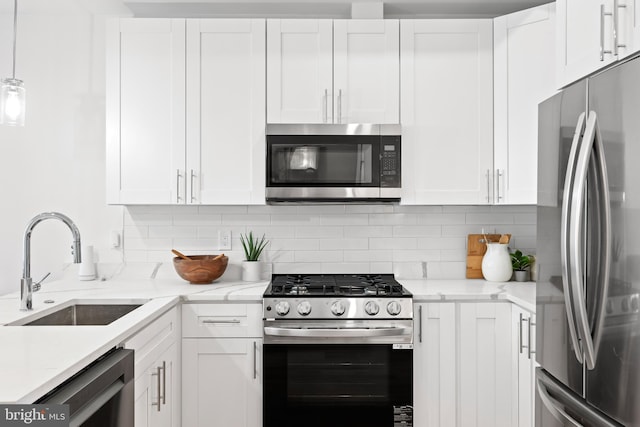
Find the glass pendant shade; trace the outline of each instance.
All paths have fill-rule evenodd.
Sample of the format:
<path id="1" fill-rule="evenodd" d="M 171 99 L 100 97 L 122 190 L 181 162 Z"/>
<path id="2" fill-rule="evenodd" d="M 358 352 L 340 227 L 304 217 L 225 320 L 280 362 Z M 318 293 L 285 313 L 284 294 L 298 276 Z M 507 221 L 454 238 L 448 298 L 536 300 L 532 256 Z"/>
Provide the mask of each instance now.
<path id="1" fill-rule="evenodd" d="M 0 125 L 19 126 L 24 126 L 25 118 L 26 96 L 26 91 L 21 80 L 13 78 L 7 78 L 2 80 L 2 83 L 0 87 Z"/>

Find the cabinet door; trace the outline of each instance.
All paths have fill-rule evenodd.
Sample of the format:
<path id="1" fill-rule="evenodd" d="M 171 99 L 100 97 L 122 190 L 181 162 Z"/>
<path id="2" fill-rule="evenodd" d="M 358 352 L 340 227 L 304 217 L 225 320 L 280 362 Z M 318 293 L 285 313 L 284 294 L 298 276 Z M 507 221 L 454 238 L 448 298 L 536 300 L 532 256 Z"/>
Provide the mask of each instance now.
<path id="1" fill-rule="evenodd" d="M 182 425 L 193 427 L 202 426 L 213 427 L 258 427 L 262 425 L 262 377 L 261 373 L 262 339 L 228 338 L 230 339 L 183 339 L 182 375 L 183 385 Z"/>
<path id="2" fill-rule="evenodd" d="M 386 19 L 384 20 L 334 20 L 334 123 L 369 123 L 394 124 L 399 122 L 399 20 Z"/>
<path id="3" fill-rule="evenodd" d="M 187 180 L 188 187 L 187 203 L 200 204 L 265 204 L 265 21 L 261 19 L 235 19 L 201 20 L 188 20 L 187 27 Z"/>
<path id="4" fill-rule="evenodd" d="M 171 427 L 180 425 L 180 414 L 181 402 L 179 390 L 180 378 L 180 370 L 177 344 L 173 344 L 146 370 L 145 374 L 138 377 L 134 385 L 135 395 L 135 426 L 140 427 Z"/>
<path id="5" fill-rule="evenodd" d="M 267 21 L 267 123 L 331 123 L 333 119 L 332 89 L 333 85 L 333 22 L 329 19 L 314 20 L 310 19 L 273 19 Z"/>
<path id="6" fill-rule="evenodd" d="M 551 52 L 555 45 L 555 4 L 552 3 L 494 19 L 494 171 L 495 193 L 494 202 L 498 204 L 537 204 L 537 191 L 538 104 L 555 93 L 555 63 L 554 56 Z"/>
<path id="7" fill-rule="evenodd" d="M 428 303 L 424 304 L 416 304 L 414 311 L 417 315 L 417 321 L 414 340 L 414 425 L 424 427 L 444 427 L 456 425 L 456 338 L 455 303 Z"/>
<path id="8" fill-rule="evenodd" d="M 629 39 L 622 41 L 628 43 L 629 47 L 624 50 L 624 56 L 628 56 L 636 52 L 640 51 L 640 2 L 637 0 L 630 0 L 625 2 L 627 7 L 620 13 L 624 13 L 623 24 L 627 29 L 625 33 Z"/>
<path id="9" fill-rule="evenodd" d="M 613 54 L 613 35 L 612 16 L 601 14 L 601 5 L 604 5 L 604 13 L 612 13 L 613 0 L 557 0 L 556 4 L 557 18 L 557 76 L 558 87 L 563 87 L 579 79 L 616 60 Z"/>
<path id="10" fill-rule="evenodd" d="M 513 305 L 512 310 L 512 325 L 513 353 L 512 363 L 514 379 L 513 384 L 512 395 L 517 397 L 513 403 L 513 426 L 524 427 L 533 427 L 534 423 L 535 389 L 534 381 L 535 353 L 534 349 L 535 343 L 535 320 L 533 315 L 529 312 Z"/>
<path id="11" fill-rule="evenodd" d="M 402 176 L 403 183 L 402 204 L 489 204 L 492 200 L 491 181 L 493 165 L 493 86 L 492 63 L 492 20 L 403 20 L 401 27 L 401 85 L 403 141 Z"/>
<path id="12" fill-rule="evenodd" d="M 107 29 L 107 68 L 106 72 L 107 98 L 106 144 L 107 202 L 113 204 L 161 204 L 184 203 L 185 127 L 185 21 L 180 19 L 116 19 L 109 21 Z"/>
<path id="13" fill-rule="evenodd" d="M 460 426 L 471 427 L 497 426 L 512 427 L 512 407 L 513 403 L 511 359 L 512 350 L 511 335 L 511 303 L 460 303 L 460 342 L 459 357 L 460 363 L 458 420 Z"/>

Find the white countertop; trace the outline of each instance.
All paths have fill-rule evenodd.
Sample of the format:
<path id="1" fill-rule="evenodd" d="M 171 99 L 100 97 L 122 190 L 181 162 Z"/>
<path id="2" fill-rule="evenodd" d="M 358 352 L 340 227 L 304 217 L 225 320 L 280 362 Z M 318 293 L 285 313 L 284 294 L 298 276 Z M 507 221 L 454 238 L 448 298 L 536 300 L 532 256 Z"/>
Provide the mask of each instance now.
<path id="1" fill-rule="evenodd" d="M 65 279 L 44 284 L 41 291 L 33 294 L 33 312 L 23 312 L 19 310 L 19 292 L 0 296 L 0 325 L 0 341 L 2 345 L 0 357 L 0 403 L 31 403 L 110 349 L 121 344 L 138 331 L 180 302 L 221 302 L 226 301 L 260 303 L 268 282 L 245 282 L 223 278 L 211 285 L 191 285 L 177 277 L 160 279 L 134 278 L 87 282 Z M 513 302 L 531 311 L 535 311 L 535 283 L 493 283 L 482 280 L 399 280 L 414 296 L 414 301 L 504 300 Z M 146 303 L 140 308 L 105 326 L 14 326 L 6 325 L 16 322 L 24 322 L 56 310 L 62 306 L 76 302 L 116 302 L 123 303 Z M 54 303 L 44 303 L 51 299 Z"/>

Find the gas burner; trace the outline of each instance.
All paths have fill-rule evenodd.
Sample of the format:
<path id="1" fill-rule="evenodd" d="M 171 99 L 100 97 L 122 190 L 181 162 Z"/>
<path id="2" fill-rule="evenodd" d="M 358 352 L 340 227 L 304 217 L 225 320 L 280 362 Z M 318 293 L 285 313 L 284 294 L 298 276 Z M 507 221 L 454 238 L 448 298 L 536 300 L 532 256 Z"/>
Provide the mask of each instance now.
<path id="1" fill-rule="evenodd" d="M 309 276 L 303 275 L 287 275 L 285 278 L 286 284 L 292 284 L 290 285 L 298 284 L 302 284 L 309 283 L 310 279 Z"/>
<path id="2" fill-rule="evenodd" d="M 291 295 L 305 295 L 309 293 L 309 289 L 307 286 L 301 285 L 294 285 L 288 288 L 285 288 L 285 293 Z"/>

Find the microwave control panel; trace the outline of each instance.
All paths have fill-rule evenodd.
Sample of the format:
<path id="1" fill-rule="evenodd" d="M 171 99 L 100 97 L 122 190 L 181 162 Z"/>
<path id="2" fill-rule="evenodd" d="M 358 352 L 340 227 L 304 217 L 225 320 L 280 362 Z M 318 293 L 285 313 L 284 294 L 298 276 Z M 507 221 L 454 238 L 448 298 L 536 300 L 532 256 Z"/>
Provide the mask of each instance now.
<path id="1" fill-rule="evenodd" d="M 380 187 L 400 187 L 400 159 L 400 136 L 381 136 L 380 157 Z"/>

